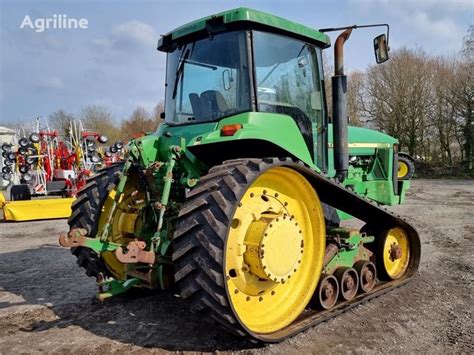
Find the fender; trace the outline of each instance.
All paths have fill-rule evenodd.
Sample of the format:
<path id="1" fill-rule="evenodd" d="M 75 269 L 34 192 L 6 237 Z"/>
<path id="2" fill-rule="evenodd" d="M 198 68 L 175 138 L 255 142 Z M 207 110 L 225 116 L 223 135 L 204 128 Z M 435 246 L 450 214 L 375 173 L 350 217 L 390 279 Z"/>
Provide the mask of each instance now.
<path id="1" fill-rule="evenodd" d="M 414 163 L 415 163 L 415 159 L 410 155 L 408 153 L 400 152 L 398 154 L 399 158 L 401 156 L 405 157 L 410 160 Z"/>
<path id="2" fill-rule="evenodd" d="M 211 154 L 217 156 L 216 160 L 224 160 L 245 155 L 249 157 L 271 156 L 292 157 L 305 163 L 316 171 L 320 171 L 314 164 L 311 154 L 299 128 L 291 116 L 281 114 L 257 112 L 247 112 L 219 120 L 212 130 L 196 135 L 187 141 L 187 147 L 197 158 L 206 162 Z M 230 136 L 223 136 L 220 131 L 224 126 L 238 124 L 243 127 Z M 191 128 L 191 124 L 186 127 Z"/>

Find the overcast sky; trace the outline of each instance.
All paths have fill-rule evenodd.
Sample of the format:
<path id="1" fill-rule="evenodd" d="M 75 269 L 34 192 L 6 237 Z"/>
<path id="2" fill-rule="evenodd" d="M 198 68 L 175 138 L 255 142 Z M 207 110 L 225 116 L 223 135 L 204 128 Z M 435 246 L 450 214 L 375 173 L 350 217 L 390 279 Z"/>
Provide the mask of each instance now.
<path id="1" fill-rule="evenodd" d="M 17 0 L 0 0 L 0 123 L 10 121 L 30 121 L 37 116 L 46 116 L 60 108 L 77 114 L 83 106 L 92 104 L 105 106 L 119 120 L 128 117 L 138 104 L 150 110 L 164 98 L 164 82 L 165 54 L 156 51 L 156 43 L 160 35 L 192 20 L 224 10 L 244 6 L 268 12 L 316 28 L 387 22 L 391 25 L 390 42 L 392 50 L 404 46 L 411 48 L 420 47 L 430 54 L 455 55 L 462 47 L 462 39 L 474 18 L 474 0 L 345 0 L 284 1 L 272 0 L 247 1 L 213 0 L 200 1 L 158 0 L 113 1 L 71 0 L 67 1 Z M 372 38 L 382 30 L 355 30 L 346 47 L 346 70 L 362 69 L 373 63 Z M 28 26 L 20 30 L 20 25 L 27 14 L 32 20 L 51 17 L 55 14 L 64 14 L 71 18 L 88 20 L 88 29 L 53 29 L 37 32 Z"/>

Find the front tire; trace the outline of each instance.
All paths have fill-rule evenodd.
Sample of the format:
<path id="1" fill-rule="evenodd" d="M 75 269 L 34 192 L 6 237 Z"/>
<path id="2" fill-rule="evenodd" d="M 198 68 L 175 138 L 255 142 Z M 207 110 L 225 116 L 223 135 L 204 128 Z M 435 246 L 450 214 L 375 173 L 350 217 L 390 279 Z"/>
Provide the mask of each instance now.
<path id="1" fill-rule="evenodd" d="M 415 168 L 413 160 L 407 155 L 400 153 L 398 157 L 398 165 L 397 178 L 400 180 L 409 180 L 413 177 L 415 172 Z"/>

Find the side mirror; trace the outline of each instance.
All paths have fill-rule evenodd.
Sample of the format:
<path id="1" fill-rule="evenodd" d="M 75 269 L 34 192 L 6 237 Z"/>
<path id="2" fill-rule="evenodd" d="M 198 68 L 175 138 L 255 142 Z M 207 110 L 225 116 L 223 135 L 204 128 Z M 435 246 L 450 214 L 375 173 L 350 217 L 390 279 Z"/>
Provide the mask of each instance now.
<path id="1" fill-rule="evenodd" d="M 229 69 L 225 69 L 222 73 L 223 86 L 224 90 L 230 90 L 232 86 L 233 79 L 231 71 Z"/>
<path id="2" fill-rule="evenodd" d="M 386 36 L 385 34 L 381 34 L 374 38 L 374 50 L 377 64 L 383 63 L 389 59 L 389 57 L 388 53 L 389 49 L 387 41 Z"/>

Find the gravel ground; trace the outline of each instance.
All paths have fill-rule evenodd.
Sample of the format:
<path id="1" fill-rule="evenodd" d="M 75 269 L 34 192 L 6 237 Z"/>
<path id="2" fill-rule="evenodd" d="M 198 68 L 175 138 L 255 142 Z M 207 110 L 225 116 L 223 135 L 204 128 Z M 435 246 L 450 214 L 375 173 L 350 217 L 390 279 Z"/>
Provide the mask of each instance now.
<path id="1" fill-rule="evenodd" d="M 455 352 L 474 353 L 473 300 L 473 267 L 471 263 L 474 252 L 474 180 L 415 180 L 407 196 L 407 204 L 391 208 L 409 219 L 419 230 L 422 241 L 422 259 L 419 273 L 410 284 L 357 307 L 329 321 L 278 344 L 257 347 L 228 335 L 212 323 L 207 323 L 188 311 L 185 302 L 170 293 L 155 293 L 139 291 L 102 302 L 96 301 L 94 280 L 85 276 L 75 264 L 75 258 L 66 250 L 57 245 L 58 234 L 68 228 L 65 220 L 16 223 L 0 223 L 0 268 L 2 275 L 0 282 L 0 354 L 42 352 L 105 353 L 109 352 L 218 351 L 229 350 L 262 353 L 406 353 L 451 353 Z"/>

